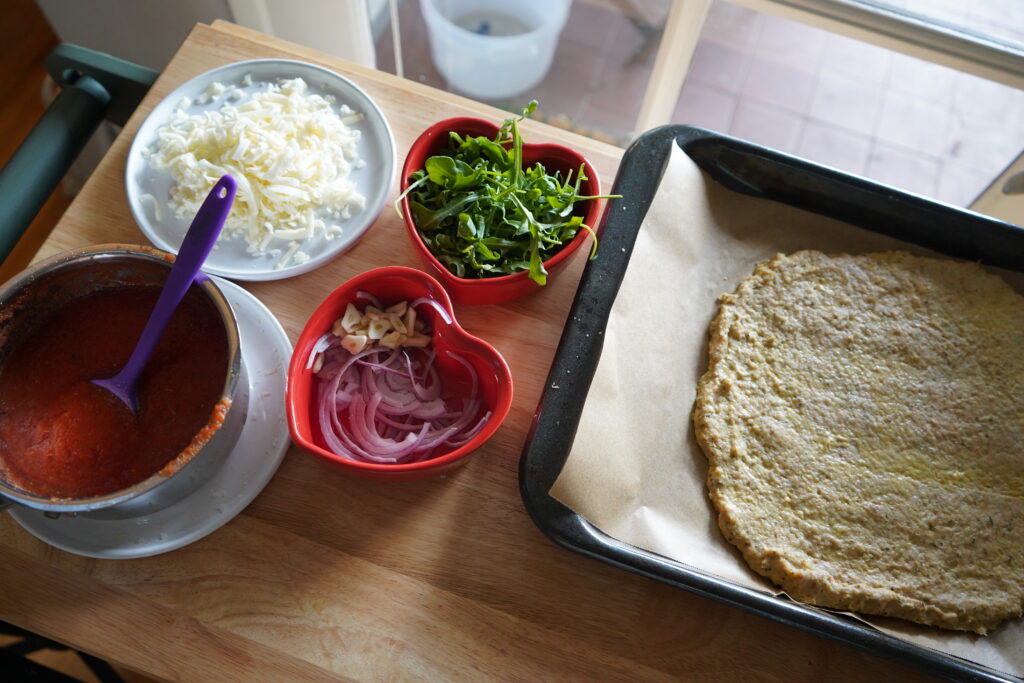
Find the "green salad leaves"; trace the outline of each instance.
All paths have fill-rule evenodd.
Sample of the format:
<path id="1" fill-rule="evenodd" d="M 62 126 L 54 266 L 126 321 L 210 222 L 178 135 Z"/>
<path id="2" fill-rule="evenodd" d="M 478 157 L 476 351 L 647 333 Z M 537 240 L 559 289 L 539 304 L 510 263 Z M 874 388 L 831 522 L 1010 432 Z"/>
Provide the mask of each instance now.
<path id="1" fill-rule="evenodd" d="M 484 278 L 510 274 L 527 270 L 534 282 L 545 285 L 547 272 L 542 264 L 574 238 L 581 229 L 594 233 L 573 210 L 574 202 L 610 197 L 580 195 L 581 184 L 587 179 L 582 165 L 575 175 L 549 174 L 540 163 L 523 169 L 523 143 L 518 123 L 535 110 L 538 102 L 532 100 L 520 117 L 506 119 L 494 139 L 483 137 L 465 137 L 451 131 L 449 146 L 445 153 L 429 157 L 423 170 L 413 173 L 406 191 L 413 220 L 421 237 L 434 256 L 459 278 Z M 595 234 L 591 258 L 597 253 Z"/>

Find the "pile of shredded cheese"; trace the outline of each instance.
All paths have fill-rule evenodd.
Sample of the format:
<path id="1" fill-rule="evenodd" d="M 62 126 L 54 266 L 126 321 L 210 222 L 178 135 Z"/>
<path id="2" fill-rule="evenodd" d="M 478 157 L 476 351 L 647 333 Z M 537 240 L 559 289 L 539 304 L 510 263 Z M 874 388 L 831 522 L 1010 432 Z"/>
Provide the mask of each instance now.
<path id="1" fill-rule="evenodd" d="M 365 200 L 349 177 L 352 169 L 364 166 L 356 152 L 361 133 L 348 126 L 363 117 L 342 104 L 336 113 L 331 97 L 308 92 L 306 81 L 298 78 L 283 81 L 249 97 L 239 88 L 215 83 L 195 102 L 202 105 L 219 99 L 219 108 L 189 115 L 189 100 L 181 102 L 168 122 L 158 130 L 156 146 L 148 151 L 148 159 L 153 168 L 168 169 L 173 179 L 169 204 L 179 218 L 192 218 L 217 180 L 227 172 L 234 176 L 238 185 L 235 202 L 224 229 L 224 236 L 243 235 L 250 255 L 278 257 L 275 268 L 310 260 L 300 248 L 305 241 L 321 233 L 329 241 L 342 233 L 337 223 L 363 207 Z"/>

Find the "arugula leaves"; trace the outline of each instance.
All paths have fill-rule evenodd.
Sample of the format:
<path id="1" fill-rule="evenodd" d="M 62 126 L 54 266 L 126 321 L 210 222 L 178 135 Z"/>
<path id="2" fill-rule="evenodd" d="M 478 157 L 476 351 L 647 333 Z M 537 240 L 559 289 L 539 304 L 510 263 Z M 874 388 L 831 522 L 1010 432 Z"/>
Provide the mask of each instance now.
<path id="1" fill-rule="evenodd" d="M 576 174 L 549 174 L 541 164 L 523 169 L 522 144 L 518 123 L 536 110 L 537 102 L 532 100 L 519 117 L 506 119 L 493 141 L 483 136 L 463 137 L 452 131 L 447 151 L 426 160 L 424 169 L 413 173 L 406 192 L 414 222 L 421 237 L 430 250 L 452 273 L 461 278 L 487 278 L 528 270 L 534 282 L 545 286 L 547 273 L 542 263 L 554 255 L 582 229 L 593 232 L 572 210 L 575 202 L 609 197 L 580 195 L 581 184 L 587 179 L 582 165 Z M 597 254 L 595 234 L 591 258 Z"/>

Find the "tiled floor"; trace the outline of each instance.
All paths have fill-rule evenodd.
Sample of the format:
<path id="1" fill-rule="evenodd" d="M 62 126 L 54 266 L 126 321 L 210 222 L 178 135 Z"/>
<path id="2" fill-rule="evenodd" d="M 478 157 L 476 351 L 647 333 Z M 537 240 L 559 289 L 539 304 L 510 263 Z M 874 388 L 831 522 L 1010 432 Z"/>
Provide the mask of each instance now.
<path id="1" fill-rule="evenodd" d="M 701 125 L 957 205 L 966 205 L 1024 149 L 1024 92 L 795 22 L 716 0 L 712 5 L 672 121 Z M 667 14 L 668 0 L 632 0 L 634 22 L 613 6 L 625 7 L 621 0 L 575 0 L 551 69 L 539 86 L 520 97 L 494 104 L 515 111 L 531 97 L 539 99 L 541 118 L 622 145 L 628 144 L 651 70 L 657 38 L 650 35 Z M 970 21 L 981 30 L 996 31 L 1007 39 L 1024 40 L 1024 17 L 1009 30 L 993 19 L 992 5 L 1006 5 L 1004 17 L 1021 17 L 1024 2 L 1013 0 L 888 0 L 890 4 L 928 12 L 947 20 Z M 405 75 L 442 88 L 448 85 L 430 61 L 428 36 L 416 1 L 407 0 L 399 6 Z M 384 30 L 377 44 L 379 68 L 394 70 L 390 33 Z"/>
<path id="2" fill-rule="evenodd" d="M 844 37 L 719 1 L 712 8 L 673 120 L 697 123 L 954 204 L 967 205 L 1024 147 L 1024 92 Z"/>

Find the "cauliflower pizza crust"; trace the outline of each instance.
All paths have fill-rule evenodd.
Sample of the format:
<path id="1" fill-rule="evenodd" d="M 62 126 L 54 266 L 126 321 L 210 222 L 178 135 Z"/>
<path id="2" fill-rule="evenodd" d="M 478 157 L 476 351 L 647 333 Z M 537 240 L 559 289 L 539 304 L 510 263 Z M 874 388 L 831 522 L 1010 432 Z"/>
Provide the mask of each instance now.
<path id="1" fill-rule="evenodd" d="M 976 265 L 893 252 L 853 256 L 804 251 L 760 264 L 734 294 L 722 296 L 719 313 L 710 328 L 709 367 L 699 383 L 693 417 L 697 439 L 709 461 L 708 487 L 724 537 L 740 549 L 750 568 L 774 581 L 794 599 L 826 607 L 903 618 L 924 624 L 984 634 L 1004 620 L 1021 616 L 1024 602 L 1024 299 L 999 278 Z"/>

